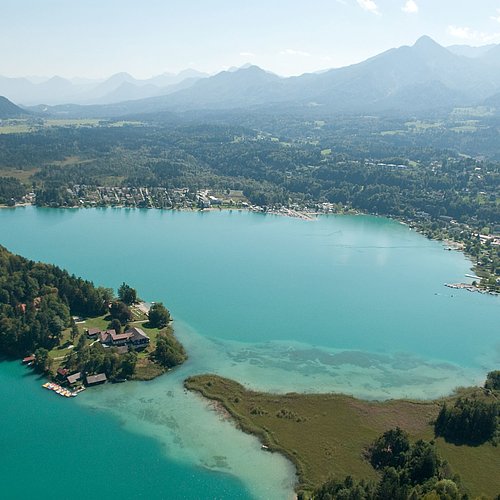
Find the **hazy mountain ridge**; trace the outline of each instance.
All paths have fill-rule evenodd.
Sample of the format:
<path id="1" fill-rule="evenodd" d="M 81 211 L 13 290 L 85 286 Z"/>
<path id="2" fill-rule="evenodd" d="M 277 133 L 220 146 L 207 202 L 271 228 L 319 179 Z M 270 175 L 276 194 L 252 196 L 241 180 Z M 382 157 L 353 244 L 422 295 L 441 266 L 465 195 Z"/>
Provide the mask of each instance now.
<path id="1" fill-rule="evenodd" d="M 39 77 L 12 78 L 0 76 L 0 95 L 4 95 L 9 99 L 22 105 L 29 106 L 42 104 L 57 105 L 69 103 L 78 104 L 108 104 L 120 101 L 148 98 L 157 95 L 164 95 L 176 90 L 176 86 L 186 82 L 192 83 L 198 79 L 207 77 L 208 75 L 195 70 L 187 69 L 177 74 L 167 73 L 143 80 L 137 79 L 125 72 L 115 74 L 104 80 L 89 80 L 78 78 L 70 80 L 57 76 L 46 79 Z"/>
<path id="2" fill-rule="evenodd" d="M 409 112 L 485 104 L 500 92 L 500 45 L 489 46 L 482 49 L 471 47 L 455 46 L 450 49 L 443 47 L 425 35 L 413 45 L 391 49 L 357 64 L 321 72 L 285 78 L 266 71 L 256 66 L 248 66 L 221 72 L 211 77 L 181 80 L 177 86 L 164 87 L 161 94 L 154 94 L 153 83 L 144 83 L 141 89 L 129 74 L 118 74 L 100 85 L 100 89 L 110 104 L 99 106 L 73 106 L 69 105 L 44 108 L 45 113 L 85 116 L 108 117 L 161 112 L 183 112 L 197 110 L 222 110 L 259 108 L 271 106 L 277 110 L 315 108 L 325 113 Z M 94 102 L 103 104 L 94 90 Z M 145 100 L 140 98 L 141 93 L 151 93 Z"/>
<path id="3" fill-rule="evenodd" d="M 357 64 L 320 73 L 306 74 L 298 77 L 282 78 L 253 66 L 233 72 L 223 72 L 210 78 L 196 82 L 191 88 L 167 96 L 156 102 L 161 109 L 176 111 L 199 109 L 214 109 L 245 108 L 270 105 L 316 106 L 328 112 L 364 112 L 388 110 L 420 110 L 477 104 L 500 91 L 500 53 L 498 57 L 499 67 L 492 63 L 498 46 L 494 46 L 483 55 L 488 58 L 486 62 L 478 58 L 469 58 L 454 54 L 428 37 L 422 37 L 414 45 L 392 49 Z"/>

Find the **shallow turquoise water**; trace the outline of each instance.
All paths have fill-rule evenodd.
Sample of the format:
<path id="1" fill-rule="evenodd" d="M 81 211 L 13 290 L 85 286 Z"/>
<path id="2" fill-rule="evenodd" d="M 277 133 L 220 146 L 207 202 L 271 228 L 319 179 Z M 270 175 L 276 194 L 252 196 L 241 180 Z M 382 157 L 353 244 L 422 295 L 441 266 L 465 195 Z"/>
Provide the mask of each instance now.
<path id="1" fill-rule="evenodd" d="M 49 407 L 84 413 L 95 427 L 107 426 L 111 438 L 140 443 L 159 458 L 159 468 L 166 467 L 165 482 L 174 484 L 179 498 L 196 498 L 192 491 L 181 486 L 191 476 L 191 486 L 207 484 L 206 494 L 197 498 L 237 498 L 250 495 L 259 498 L 288 498 L 292 492 L 293 475 L 287 461 L 260 451 L 257 441 L 240 433 L 196 396 L 183 392 L 182 381 L 189 374 L 210 371 L 235 378 L 253 387 L 272 390 L 345 391 L 361 397 L 382 398 L 401 396 L 430 397 L 446 393 L 458 385 L 480 382 L 487 371 L 500 363 L 499 298 L 446 289 L 442 283 L 464 281 L 471 264 L 458 252 L 445 252 L 442 245 L 428 240 L 394 221 L 371 217 L 324 217 L 312 222 L 240 212 L 191 213 L 117 209 L 75 210 L 28 209 L 0 210 L 0 244 L 27 257 L 59 265 L 102 285 L 116 288 L 124 280 L 138 289 L 143 299 L 166 302 L 176 320 L 175 329 L 191 355 L 188 363 L 176 372 L 147 384 L 127 383 L 88 391 L 74 402 L 50 400 Z M 84 436 L 72 427 L 70 435 Z M 136 434 L 148 435 L 148 440 L 139 439 Z M 210 490 L 211 482 L 222 490 Z"/>
<path id="2" fill-rule="evenodd" d="M 234 476 L 192 467 L 174 460 L 166 460 L 162 443 L 128 431 L 117 424 L 115 419 L 91 408 L 75 404 L 41 388 L 42 380 L 31 374 L 18 363 L 4 362 L 0 365 L 0 382 L 1 388 L 0 410 L 2 417 L 0 432 L 1 453 L 0 457 L 1 499 L 26 499 L 35 497 L 43 499 L 69 498 L 77 500 L 86 500 L 90 498 L 129 499 L 137 498 L 152 499 L 181 498 L 251 498 L 248 489 Z"/>

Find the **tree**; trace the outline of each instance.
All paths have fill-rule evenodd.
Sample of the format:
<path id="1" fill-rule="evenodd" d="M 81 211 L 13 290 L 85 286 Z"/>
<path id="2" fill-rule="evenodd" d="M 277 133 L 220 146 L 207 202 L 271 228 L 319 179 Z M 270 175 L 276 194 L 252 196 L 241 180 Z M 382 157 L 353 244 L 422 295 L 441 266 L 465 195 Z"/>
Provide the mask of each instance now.
<path id="1" fill-rule="evenodd" d="M 138 357 L 136 352 L 132 351 L 124 355 L 121 364 L 121 370 L 120 374 L 122 378 L 127 378 L 133 376 L 135 369 Z"/>
<path id="2" fill-rule="evenodd" d="M 171 368 L 180 364 L 185 360 L 185 353 L 181 344 L 171 336 L 159 335 L 157 339 L 157 344 L 153 355 L 156 362 L 166 368 Z"/>
<path id="3" fill-rule="evenodd" d="M 440 462 L 433 444 L 419 439 L 411 448 L 406 466 L 409 471 L 410 479 L 413 484 L 421 484 L 433 477 L 438 475 Z"/>
<path id="4" fill-rule="evenodd" d="M 461 498 L 459 490 L 456 483 L 449 479 L 442 479 L 436 483 L 433 489 L 439 496 L 439 499 L 453 500 L 457 500 Z"/>
<path id="5" fill-rule="evenodd" d="M 171 318 L 170 314 L 166 307 L 160 302 L 159 302 L 152 305 L 149 311 L 148 315 L 149 321 L 151 326 L 157 328 L 162 328 L 167 325 Z"/>
<path id="6" fill-rule="evenodd" d="M 119 319 L 115 318 L 113 318 L 109 325 L 109 329 L 114 330 L 117 334 L 121 333 L 122 329 L 122 325 Z"/>
<path id="7" fill-rule="evenodd" d="M 43 348 L 39 348 L 34 352 L 35 357 L 34 366 L 36 370 L 46 374 L 50 369 L 52 365 L 52 358 L 50 358 L 48 349 Z"/>
<path id="8" fill-rule="evenodd" d="M 111 304 L 110 310 L 111 318 L 119 320 L 122 325 L 127 323 L 131 320 L 132 316 L 131 312 L 128 306 L 124 302 L 116 301 Z"/>
<path id="9" fill-rule="evenodd" d="M 377 469 L 381 469 L 385 467 L 402 467 L 406 460 L 406 455 L 410 448 L 409 438 L 407 433 L 398 427 L 387 431 L 375 441 L 370 450 L 370 460 L 373 467 Z"/>
<path id="10" fill-rule="evenodd" d="M 79 332 L 78 328 L 74 319 L 71 317 L 71 338 L 74 342 L 74 339 L 78 336 Z"/>
<path id="11" fill-rule="evenodd" d="M 375 484 L 361 480 L 359 483 L 350 476 L 348 476 L 342 481 L 335 479 L 330 480 L 315 490 L 312 495 L 312 500 L 330 500 L 334 499 L 351 500 L 374 500 L 376 491 Z"/>
<path id="12" fill-rule="evenodd" d="M 444 437 L 449 442 L 460 444 L 478 445 L 494 437 L 498 426 L 498 416 L 500 413 L 500 404 L 495 401 L 490 402 L 468 398 L 459 398 L 451 408 L 444 403 L 434 425 L 435 435 Z"/>
<path id="13" fill-rule="evenodd" d="M 99 294 L 100 299 L 103 303 L 107 304 L 111 303 L 114 297 L 114 294 L 113 289 L 109 288 L 102 287 L 98 287 L 97 290 L 98 296 Z"/>
<path id="14" fill-rule="evenodd" d="M 121 286 L 119 287 L 118 292 L 118 296 L 121 301 L 127 305 L 131 305 L 137 301 L 137 294 L 136 290 L 132 288 L 124 282 L 123 282 Z"/>
<path id="15" fill-rule="evenodd" d="M 377 489 L 377 498 L 381 499 L 402 500 L 407 500 L 409 493 L 409 488 L 404 479 L 404 474 L 391 467 L 385 468 Z"/>
<path id="16" fill-rule="evenodd" d="M 495 370 L 497 371 L 492 371 L 487 374 L 487 378 L 485 383 L 485 387 L 486 389 L 495 390 L 500 390 L 500 370 Z"/>

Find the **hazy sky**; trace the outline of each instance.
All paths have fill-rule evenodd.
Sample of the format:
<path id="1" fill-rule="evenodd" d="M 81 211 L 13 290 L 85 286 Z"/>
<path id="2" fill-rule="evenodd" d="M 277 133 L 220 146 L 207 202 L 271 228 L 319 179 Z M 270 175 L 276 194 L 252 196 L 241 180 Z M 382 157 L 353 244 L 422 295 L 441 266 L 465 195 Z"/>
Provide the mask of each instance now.
<path id="1" fill-rule="evenodd" d="M 0 35 L 1 60 L 0 76 L 48 75 L 102 77 L 124 70 L 141 79 L 167 71 L 176 72 L 190 66 L 202 71 L 213 72 L 250 62 L 282 75 L 298 74 L 357 62 L 391 47 L 412 44 L 420 35 L 427 34 L 443 45 L 462 43 L 477 45 L 500 42 L 500 0 L 248 0 L 244 2 L 237 0 L 1 0 Z"/>

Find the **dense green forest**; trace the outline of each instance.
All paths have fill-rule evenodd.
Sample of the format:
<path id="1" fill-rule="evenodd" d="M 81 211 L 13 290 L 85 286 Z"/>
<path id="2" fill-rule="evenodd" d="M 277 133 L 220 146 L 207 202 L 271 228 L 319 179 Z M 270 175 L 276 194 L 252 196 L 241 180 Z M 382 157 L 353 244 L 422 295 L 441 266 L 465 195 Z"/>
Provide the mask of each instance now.
<path id="1" fill-rule="evenodd" d="M 500 167 L 498 162 L 459 155 L 459 151 L 443 148 L 443 141 L 427 141 L 429 134 L 442 135 L 433 128 L 423 128 L 421 132 L 384 133 L 374 126 L 370 128 L 362 120 L 356 134 L 353 121 L 338 130 L 331 124 L 309 130 L 304 124 L 302 138 L 291 138 L 231 125 L 166 125 L 152 124 L 139 126 L 57 127 L 44 129 L 28 134 L 0 134 L 0 167 L 7 176 L 10 169 L 33 171 L 23 190 L 34 189 L 39 205 L 73 206 L 78 204 L 78 193 L 67 191 L 74 186 L 109 186 L 187 188 L 194 191 L 201 188 L 242 190 L 252 203 L 263 206 L 297 203 L 308 205 L 327 202 L 383 215 L 408 216 L 424 213 L 432 217 L 449 216 L 461 222 L 472 222 L 481 227 L 497 223 L 500 219 Z M 0 198 L 5 202 L 11 198 L 19 199 L 22 187 L 20 180 L 0 179 Z"/>
<path id="2" fill-rule="evenodd" d="M 472 398 L 460 398 L 451 406 L 444 404 L 435 422 L 435 435 L 444 437 L 447 441 L 460 445 L 464 444 L 471 445 L 478 445 L 490 440 L 497 445 L 498 438 L 500 413 L 500 404 L 496 398 L 492 401 Z"/>
<path id="3" fill-rule="evenodd" d="M 34 352 L 38 348 L 49 350 L 58 344 L 64 330 L 71 327 L 71 315 L 98 316 L 106 311 L 108 302 L 112 297 L 110 290 L 96 287 L 90 282 L 74 276 L 56 266 L 34 262 L 10 253 L 4 248 L 0 246 L 0 354 L 12 356 L 20 356 Z"/>

